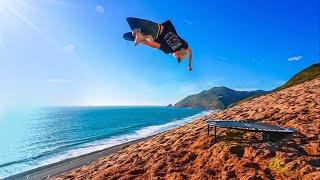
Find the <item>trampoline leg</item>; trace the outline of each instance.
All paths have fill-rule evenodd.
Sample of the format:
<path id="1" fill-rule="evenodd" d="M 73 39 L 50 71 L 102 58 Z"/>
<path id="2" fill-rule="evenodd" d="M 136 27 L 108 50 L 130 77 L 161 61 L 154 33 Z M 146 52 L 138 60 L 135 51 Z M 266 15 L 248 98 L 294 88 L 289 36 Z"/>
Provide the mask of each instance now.
<path id="1" fill-rule="evenodd" d="M 207 125 L 207 133 L 209 136 L 210 127 L 211 126 Z"/>
<path id="2" fill-rule="evenodd" d="M 214 143 L 216 143 L 216 126 L 214 126 Z"/>

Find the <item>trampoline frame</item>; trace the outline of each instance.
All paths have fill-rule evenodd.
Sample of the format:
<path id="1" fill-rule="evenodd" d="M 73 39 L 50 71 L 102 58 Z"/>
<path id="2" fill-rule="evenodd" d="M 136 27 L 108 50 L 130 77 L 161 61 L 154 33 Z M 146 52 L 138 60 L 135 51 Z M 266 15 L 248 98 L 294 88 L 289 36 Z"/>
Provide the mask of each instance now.
<path id="1" fill-rule="evenodd" d="M 225 120 L 208 120 L 207 123 L 207 134 L 210 135 L 210 129 L 213 125 L 214 129 L 214 143 L 218 142 L 217 141 L 217 128 L 223 128 L 240 130 L 245 131 L 256 132 L 260 132 L 264 133 L 265 137 L 266 137 L 266 141 L 270 141 L 272 135 L 279 134 L 292 134 L 296 132 L 294 129 L 290 128 L 286 128 L 279 126 L 266 124 L 262 123 L 252 122 L 241 120 L 243 121 Z M 231 122 L 244 123 L 264 125 L 271 127 L 273 126 L 276 127 L 283 129 L 281 130 L 263 129 L 255 129 L 236 127 L 225 127 L 221 125 L 217 124 L 214 123 L 216 122 Z"/>

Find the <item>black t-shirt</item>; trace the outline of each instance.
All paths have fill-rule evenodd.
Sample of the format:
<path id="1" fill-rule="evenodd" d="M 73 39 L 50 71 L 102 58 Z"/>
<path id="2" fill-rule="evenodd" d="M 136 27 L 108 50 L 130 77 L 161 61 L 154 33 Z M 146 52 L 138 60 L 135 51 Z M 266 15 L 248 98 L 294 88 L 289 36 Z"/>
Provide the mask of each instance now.
<path id="1" fill-rule="evenodd" d="M 188 46 L 187 42 L 180 37 L 177 33 L 173 25 L 170 20 L 167 21 L 161 24 L 164 28 L 163 28 L 162 32 L 155 41 L 156 42 L 160 44 L 160 50 L 167 54 L 176 52 L 177 51 L 183 48 L 187 50 Z"/>

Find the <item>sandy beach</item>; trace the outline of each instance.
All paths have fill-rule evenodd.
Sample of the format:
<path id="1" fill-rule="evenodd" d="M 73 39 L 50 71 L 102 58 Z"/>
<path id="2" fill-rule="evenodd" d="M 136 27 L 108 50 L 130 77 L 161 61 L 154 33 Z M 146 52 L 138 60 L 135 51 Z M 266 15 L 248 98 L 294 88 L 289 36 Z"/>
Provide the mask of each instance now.
<path id="1" fill-rule="evenodd" d="M 46 178 L 59 179 L 184 179 L 275 179 L 299 178 L 306 179 L 320 179 L 320 143 L 319 139 L 320 131 L 320 106 L 318 101 L 320 97 L 320 78 L 274 93 L 257 98 L 220 112 L 204 116 L 188 124 L 156 135 L 152 137 L 141 139 L 81 156 L 69 159 L 10 177 L 10 179 L 42 179 Z M 238 120 L 249 119 L 253 121 L 267 123 L 296 129 L 298 131 L 294 137 L 273 142 L 264 142 L 260 133 L 244 132 L 223 129 L 218 131 L 218 142 L 214 143 L 212 137 L 207 135 L 205 122 L 210 119 L 231 119 Z"/>
<path id="2" fill-rule="evenodd" d="M 320 106 L 319 101 L 320 78 L 254 99 L 223 111 L 202 117 L 193 122 L 169 131 L 142 142 L 135 144 L 80 168 L 58 176 L 54 179 L 296 179 L 320 179 L 320 144 L 319 138 L 320 132 Z M 207 135 L 205 122 L 210 119 L 231 119 L 238 120 L 249 119 L 253 121 L 279 125 L 290 128 L 294 128 L 298 131 L 293 138 L 281 139 L 275 142 L 263 142 L 259 133 L 244 132 L 225 130 L 219 130 L 218 137 L 218 143 L 213 143 L 212 136 Z"/>

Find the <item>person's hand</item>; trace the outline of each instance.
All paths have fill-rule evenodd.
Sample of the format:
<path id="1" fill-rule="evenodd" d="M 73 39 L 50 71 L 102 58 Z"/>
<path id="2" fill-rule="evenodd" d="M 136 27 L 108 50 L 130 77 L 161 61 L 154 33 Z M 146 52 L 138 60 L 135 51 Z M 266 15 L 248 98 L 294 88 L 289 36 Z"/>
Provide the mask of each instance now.
<path id="1" fill-rule="evenodd" d="M 139 43 L 140 42 L 138 36 L 136 34 L 135 39 L 134 43 L 135 41 L 134 46 L 136 47 Z"/>
<path id="2" fill-rule="evenodd" d="M 189 71 L 192 71 L 192 67 L 189 67 Z"/>
<path id="3" fill-rule="evenodd" d="M 134 46 L 136 47 L 139 43 L 140 42 L 135 41 Z"/>
<path id="4" fill-rule="evenodd" d="M 135 46 L 139 45 L 138 44 L 144 40 L 144 39 L 141 33 L 140 32 L 136 32 L 135 35 Z"/>

